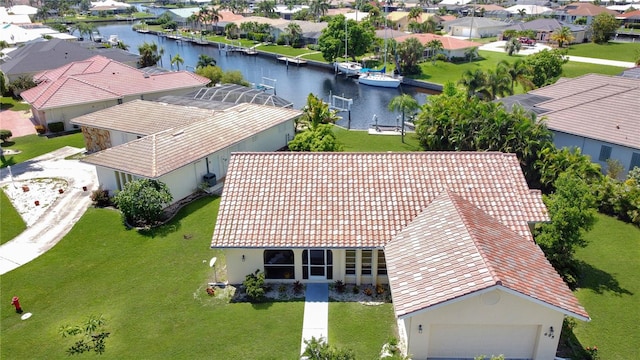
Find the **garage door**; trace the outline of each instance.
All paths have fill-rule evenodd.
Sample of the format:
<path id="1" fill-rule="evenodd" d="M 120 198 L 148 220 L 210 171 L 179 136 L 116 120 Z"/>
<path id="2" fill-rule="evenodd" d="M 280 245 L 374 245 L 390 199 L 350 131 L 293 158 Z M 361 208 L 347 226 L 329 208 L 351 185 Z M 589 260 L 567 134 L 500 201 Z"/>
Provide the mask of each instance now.
<path id="1" fill-rule="evenodd" d="M 503 354 L 508 359 L 532 359 L 537 339 L 538 326 L 467 325 L 433 325 L 430 332 L 429 351 L 429 358 L 473 358 L 480 355 L 498 355 Z"/>

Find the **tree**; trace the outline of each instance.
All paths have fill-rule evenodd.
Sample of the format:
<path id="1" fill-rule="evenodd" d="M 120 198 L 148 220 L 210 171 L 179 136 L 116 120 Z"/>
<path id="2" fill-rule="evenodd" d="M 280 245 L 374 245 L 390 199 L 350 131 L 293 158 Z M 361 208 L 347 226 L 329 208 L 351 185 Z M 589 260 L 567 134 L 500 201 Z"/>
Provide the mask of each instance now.
<path id="1" fill-rule="evenodd" d="M 179 55 L 181 54 L 177 54 L 171 58 L 171 66 L 173 67 L 174 63 L 177 67 L 178 72 L 180 69 L 180 65 L 184 63 L 184 59 Z"/>
<path id="2" fill-rule="evenodd" d="M 355 353 L 350 349 L 344 349 L 329 345 L 323 338 L 318 338 L 313 337 L 309 340 L 304 340 L 305 346 L 305 351 L 301 355 L 310 360 L 355 360 L 356 358 Z"/>
<path id="3" fill-rule="evenodd" d="M 257 11 L 258 13 L 265 17 L 272 17 L 275 13 L 275 5 L 276 5 L 274 1 L 266 0 L 259 3 L 258 2 Z"/>
<path id="4" fill-rule="evenodd" d="M 574 258 L 575 250 L 579 247 L 584 247 L 588 244 L 582 233 L 590 230 L 596 222 L 596 202 L 590 188 L 583 179 L 570 172 L 562 172 L 554 184 L 555 192 L 551 195 L 542 197 L 549 212 L 551 222 L 537 225 L 535 239 L 547 257 L 549 261 L 560 274 L 570 287 L 575 288 L 579 272 L 576 260 Z"/>
<path id="5" fill-rule="evenodd" d="M 392 111 L 400 111 L 402 115 L 402 121 L 401 140 L 403 144 L 404 142 L 405 113 L 417 110 L 421 107 L 416 100 L 411 96 L 407 94 L 403 94 L 398 96 L 394 97 L 388 105 L 388 109 Z"/>
<path id="6" fill-rule="evenodd" d="M 237 24 L 233 23 L 229 23 L 225 25 L 225 36 L 230 39 L 236 39 L 238 35 L 239 28 Z"/>
<path id="7" fill-rule="evenodd" d="M 292 47 L 299 47 L 302 35 L 302 30 L 299 24 L 292 22 L 290 22 L 285 29 L 287 36 L 288 39 Z"/>
<path id="8" fill-rule="evenodd" d="M 149 43 L 145 42 L 137 48 L 140 54 L 140 58 L 138 62 L 141 68 L 153 66 L 157 65 L 161 58 L 161 54 L 165 52 L 161 47 L 159 50 L 158 46 L 155 42 Z"/>
<path id="9" fill-rule="evenodd" d="M 478 47 L 470 47 L 472 48 L 467 48 L 464 53 L 465 58 L 467 58 L 469 62 L 473 61 L 478 55 Z"/>
<path id="10" fill-rule="evenodd" d="M 431 56 L 432 64 L 435 64 L 438 52 L 443 50 L 444 48 L 442 43 L 439 39 L 435 39 L 430 41 L 426 44 L 426 48 L 429 49 L 430 54 Z"/>
<path id="11" fill-rule="evenodd" d="M 6 143 L 8 139 L 12 137 L 13 135 L 11 131 L 11 130 L 4 129 L 0 129 L 0 140 L 4 143 Z"/>
<path id="12" fill-rule="evenodd" d="M 515 83 L 519 83 L 525 91 L 533 89 L 534 85 L 528 77 L 531 75 L 531 70 L 528 66 L 523 59 L 516 59 L 516 62 L 510 63 L 505 60 L 500 61 L 498 64 L 499 67 L 503 67 L 506 71 L 511 80 L 511 94 L 515 94 Z"/>
<path id="13" fill-rule="evenodd" d="M 620 25 L 613 15 L 608 13 L 601 13 L 595 16 L 590 26 L 592 34 L 592 42 L 600 44 L 608 42 Z"/>
<path id="14" fill-rule="evenodd" d="M 208 17 L 213 23 L 215 28 L 213 29 L 214 33 L 218 34 L 218 24 L 221 19 L 224 17 L 220 14 L 219 10 L 214 7 L 210 7 L 208 11 Z"/>
<path id="15" fill-rule="evenodd" d="M 22 75 L 12 81 L 8 85 L 8 90 L 14 98 L 18 98 L 22 92 L 32 88 L 36 86 L 36 84 L 33 79 L 34 76 Z"/>
<path id="16" fill-rule="evenodd" d="M 416 74 L 420 73 L 419 63 L 422 58 L 424 51 L 424 47 L 418 39 L 414 38 L 410 38 L 399 44 L 397 52 L 399 60 L 400 67 L 403 74 Z"/>
<path id="17" fill-rule="evenodd" d="M 321 17 L 326 15 L 329 9 L 330 5 L 328 1 L 326 0 L 311 0 L 309 9 L 316 19 L 320 19 Z"/>
<path id="18" fill-rule="evenodd" d="M 484 77 L 484 84 L 477 91 L 483 96 L 483 99 L 491 101 L 503 96 L 513 94 L 511 87 L 511 78 L 505 67 L 498 66 L 493 70 L 487 70 Z"/>
<path id="19" fill-rule="evenodd" d="M 540 181 L 539 188 L 545 193 L 550 193 L 554 191 L 554 185 L 560 173 L 569 172 L 574 174 L 590 184 L 597 184 L 602 178 L 602 174 L 600 165 L 592 162 L 590 157 L 581 153 L 580 148 L 570 148 L 564 147 L 559 149 L 554 146 L 549 146 L 542 149 L 535 164 L 537 171 L 540 175 Z"/>
<path id="20" fill-rule="evenodd" d="M 507 52 L 508 56 L 512 56 L 515 52 L 516 55 L 521 49 L 522 45 L 518 39 L 514 37 L 508 40 L 505 44 L 505 52 Z"/>
<path id="21" fill-rule="evenodd" d="M 250 83 L 244 79 L 244 78 L 241 71 L 237 70 L 230 70 L 232 71 L 223 72 L 220 82 L 224 84 L 235 84 L 245 86 L 250 86 Z"/>
<path id="22" fill-rule="evenodd" d="M 521 19 L 525 17 L 526 15 L 526 9 L 524 8 L 522 8 L 517 10 L 519 15 Z"/>
<path id="23" fill-rule="evenodd" d="M 201 67 L 200 66 L 196 68 L 195 73 L 208 79 L 212 81 L 205 86 L 212 87 L 221 82 L 222 76 L 223 76 L 223 72 L 221 68 L 217 66 L 211 65 Z"/>
<path id="24" fill-rule="evenodd" d="M 565 43 L 569 44 L 570 43 L 575 39 L 569 27 L 565 26 L 562 26 L 562 27 L 553 32 L 550 37 L 550 40 L 557 42 L 559 48 L 562 48 Z"/>
<path id="25" fill-rule="evenodd" d="M 95 29 L 95 25 L 93 23 L 79 22 L 71 26 L 70 31 L 71 35 L 72 34 L 76 31 L 78 31 L 80 38 L 84 38 L 86 34 L 92 41 L 92 35 Z"/>
<path id="26" fill-rule="evenodd" d="M 196 67 L 197 68 L 201 68 L 209 66 L 215 66 L 216 64 L 216 60 L 212 57 L 208 55 L 204 54 L 200 54 L 198 60 Z"/>
<path id="27" fill-rule="evenodd" d="M 111 333 L 105 331 L 104 326 L 106 325 L 106 321 L 102 315 L 98 317 L 92 315 L 82 325 L 64 325 L 59 328 L 60 335 L 64 338 L 79 335 L 83 335 L 84 338 L 75 342 L 66 352 L 70 355 L 79 354 L 90 351 L 93 351 L 99 354 L 103 354 L 107 348 L 105 342 Z"/>
<path id="28" fill-rule="evenodd" d="M 346 18 L 342 15 L 337 15 L 330 20 L 326 28 L 322 30 L 322 33 L 318 40 L 318 44 L 323 56 L 327 61 L 331 62 L 339 57 L 344 56 L 345 50 L 345 24 Z M 369 49 L 374 42 L 375 34 L 374 28 L 367 22 L 358 23 L 353 20 L 349 20 L 347 24 L 348 30 L 348 47 L 347 52 L 349 57 L 356 62 L 356 57 L 364 55 Z"/>
<path id="29" fill-rule="evenodd" d="M 421 19 L 423 10 L 421 7 L 417 6 L 414 7 L 410 9 L 407 19 L 410 21 L 412 20 L 418 23 L 420 19 Z"/>
<path id="30" fill-rule="evenodd" d="M 156 180 L 146 179 L 140 179 L 127 182 L 122 190 L 117 192 L 114 198 L 114 202 L 122 213 L 126 221 L 132 224 L 152 225 L 161 218 L 164 209 L 173 199 L 173 198 L 166 184 Z"/>
<path id="31" fill-rule="evenodd" d="M 126 51 L 128 51 L 129 47 L 130 46 L 126 44 L 121 40 L 120 39 L 116 45 L 116 48 Z"/>
<path id="32" fill-rule="evenodd" d="M 305 125 L 306 129 L 297 135 L 289 144 L 290 151 L 301 151 L 324 152 L 340 151 L 342 147 L 337 141 L 331 125 L 336 122 L 338 118 L 335 111 L 331 110 L 328 104 L 324 103 L 321 99 L 310 93 L 308 96 L 306 105 L 303 109 L 303 113 L 300 122 Z"/>
<path id="33" fill-rule="evenodd" d="M 559 78 L 562 73 L 562 66 L 569 60 L 565 58 L 566 50 L 548 50 L 546 49 L 537 53 L 527 56 L 525 63 L 530 69 L 529 78 L 536 88 L 551 84 L 555 82 Z"/>
<path id="34" fill-rule="evenodd" d="M 484 86 L 486 81 L 486 75 L 480 68 L 474 71 L 467 69 L 463 74 L 462 78 L 458 82 L 458 84 L 464 86 L 467 91 L 467 97 L 471 98 L 477 94 L 475 93 Z"/>

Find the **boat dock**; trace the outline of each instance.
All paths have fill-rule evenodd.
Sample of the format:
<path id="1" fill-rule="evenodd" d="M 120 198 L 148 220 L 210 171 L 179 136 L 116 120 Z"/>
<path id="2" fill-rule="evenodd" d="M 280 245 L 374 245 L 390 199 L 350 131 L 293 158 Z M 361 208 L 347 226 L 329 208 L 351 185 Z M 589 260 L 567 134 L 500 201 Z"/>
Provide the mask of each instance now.
<path id="1" fill-rule="evenodd" d="M 294 57 L 281 56 L 276 58 L 278 61 L 283 62 L 288 66 L 290 63 L 298 66 L 305 65 L 307 64 L 307 60 L 303 59 L 298 56 Z"/>

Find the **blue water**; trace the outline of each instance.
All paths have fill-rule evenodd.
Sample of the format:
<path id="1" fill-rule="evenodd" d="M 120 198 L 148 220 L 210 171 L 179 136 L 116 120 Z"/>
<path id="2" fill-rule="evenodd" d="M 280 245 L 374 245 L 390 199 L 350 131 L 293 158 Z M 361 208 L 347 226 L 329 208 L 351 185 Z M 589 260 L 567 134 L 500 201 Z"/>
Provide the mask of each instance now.
<path id="1" fill-rule="evenodd" d="M 424 90 L 405 86 L 395 89 L 378 88 L 358 84 L 356 80 L 337 75 L 333 71 L 307 66 L 300 67 L 289 65 L 288 67 L 274 59 L 257 56 L 248 56 L 240 54 L 228 54 L 212 46 L 203 46 L 187 42 L 177 42 L 173 40 L 136 32 L 132 30 L 132 23 L 107 24 L 97 28 L 105 39 L 112 35 L 117 35 L 129 48 L 131 52 L 138 53 L 138 47 L 145 42 L 156 42 L 165 50 L 160 65 L 170 69 L 170 58 L 179 53 L 185 61 L 181 68 L 193 71 L 200 54 L 206 54 L 216 59 L 218 65 L 225 71 L 239 70 L 247 81 L 256 84 L 264 83 L 263 77 L 276 79 L 276 93 L 294 104 L 294 108 L 299 109 L 305 106 L 308 94 L 312 93 L 329 103 L 331 94 L 352 99 L 350 129 L 367 129 L 373 122 L 374 114 L 381 125 L 396 125 L 399 114 L 388 110 L 387 105 L 394 97 L 404 93 L 414 96 L 421 105 L 425 102 L 428 95 Z M 348 128 L 348 112 L 338 113 L 343 118 L 336 124 Z"/>

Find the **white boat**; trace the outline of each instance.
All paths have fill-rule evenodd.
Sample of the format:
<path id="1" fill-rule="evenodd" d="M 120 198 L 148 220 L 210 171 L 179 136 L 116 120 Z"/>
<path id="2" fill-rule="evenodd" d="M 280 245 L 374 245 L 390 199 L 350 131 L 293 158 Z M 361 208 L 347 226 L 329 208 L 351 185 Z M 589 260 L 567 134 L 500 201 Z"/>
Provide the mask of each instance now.
<path id="1" fill-rule="evenodd" d="M 119 42 L 118 36 L 116 35 L 110 35 L 108 41 L 108 43 L 112 46 L 117 46 Z"/>
<path id="2" fill-rule="evenodd" d="M 356 62 L 348 61 L 348 39 L 347 24 L 349 20 L 345 19 L 345 45 L 344 62 L 335 62 L 336 71 L 337 71 L 348 76 L 358 76 L 362 68 L 361 64 Z"/>
<path id="3" fill-rule="evenodd" d="M 391 88 L 397 88 L 401 84 L 402 78 L 399 76 L 390 75 L 385 72 L 373 71 L 366 71 L 359 76 L 358 81 L 361 84 L 380 87 Z"/>

